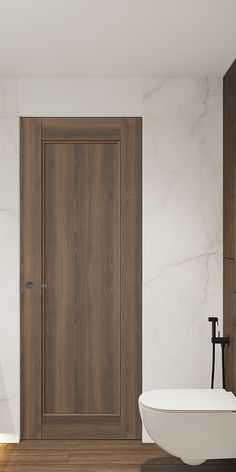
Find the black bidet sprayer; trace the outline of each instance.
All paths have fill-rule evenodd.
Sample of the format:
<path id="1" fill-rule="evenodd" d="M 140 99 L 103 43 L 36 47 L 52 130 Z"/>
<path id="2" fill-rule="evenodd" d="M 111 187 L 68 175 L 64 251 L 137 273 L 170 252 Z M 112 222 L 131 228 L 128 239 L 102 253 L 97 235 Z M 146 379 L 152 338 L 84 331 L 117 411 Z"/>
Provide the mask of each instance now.
<path id="1" fill-rule="evenodd" d="M 216 317 L 210 317 L 209 316 L 208 321 L 212 323 L 212 335 L 211 339 L 212 345 L 212 366 L 211 385 L 211 389 L 215 388 L 214 387 L 215 364 L 215 347 L 216 343 L 221 345 L 222 357 L 222 386 L 225 390 L 225 370 L 224 353 L 225 345 L 229 345 L 229 336 L 220 336 L 220 332 L 218 330 L 218 336 L 216 336 L 216 326 L 218 323 L 218 318 Z"/>

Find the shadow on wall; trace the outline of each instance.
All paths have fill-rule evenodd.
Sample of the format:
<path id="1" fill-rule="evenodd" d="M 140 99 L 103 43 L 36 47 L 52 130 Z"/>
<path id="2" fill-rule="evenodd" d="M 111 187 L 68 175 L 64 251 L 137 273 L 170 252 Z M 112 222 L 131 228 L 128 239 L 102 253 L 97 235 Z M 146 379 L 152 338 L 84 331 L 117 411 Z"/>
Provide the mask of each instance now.
<path id="1" fill-rule="evenodd" d="M 1 441 L 1 435 L 4 434 L 12 434 L 16 433 L 14 420 L 12 414 L 10 407 L 10 400 L 8 397 L 8 395 L 1 366 L 0 367 L 0 443 Z"/>

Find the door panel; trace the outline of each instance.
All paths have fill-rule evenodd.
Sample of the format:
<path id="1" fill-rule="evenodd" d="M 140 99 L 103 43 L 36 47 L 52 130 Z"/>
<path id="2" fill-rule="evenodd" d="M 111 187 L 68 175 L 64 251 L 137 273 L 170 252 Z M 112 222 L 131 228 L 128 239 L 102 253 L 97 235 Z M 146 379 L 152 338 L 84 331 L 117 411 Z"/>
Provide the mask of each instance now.
<path id="1" fill-rule="evenodd" d="M 21 432 L 22 436 L 31 439 L 41 439 L 41 418 L 42 410 L 41 387 L 42 364 L 41 351 L 41 319 L 42 297 L 41 290 L 30 290 L 25 289 L 25 282 L 29 280 L 41 281 L 41 238 L 42 220 L 41 216 L 42 212 L 41 197 L 41 118 L 21 120 Z"/>
<path id="2" fill-rule="evenodd" d="M 120 414 L 120 231 L 120 166 L 119 143 L 94 143 L 90 144 L 45 144 L 44 163 L 45 187 L 44 195 L 45 207 L 44 252 L 44 276 L 49 288 L 45 291 L 44 338 L 44 412 L 48 414 Z"/>
<path id="3" fill-rule="evenodd" d="M 21 276 L 22 328 L 22 438 L 78 439 L 83 438 L 140 438 L 141 430 L 137 401 L 141 388 L 141 119 L 137 118 L 85 118 L 22 118 L 21 123 L 21 225 L 22 265 Z M 46 289 L 25 289 L 26 280 L 47 283 Z"/>
<path id="4" fill-rule="evenodd" d="M 226 355 L 226 382 L 227 388 L 236 394 L 236 158 L 235 160 L 236 149 L 236 60 L 225 74 L 223 81 L 223 136 L 224 144 L 223 148 L 224 152 L 224 178 L 223 187 L 224 193 L 223 218 L 224 222 L 223 227 L 224 232 L 223 236 L 224 256 L 224 334 L 230 336 L 230 345 L 225 349 Z"/>
<path id="5" fill-rule="evenodd" d="M 224 105 L 223 110 L 223 125 L 224 147 L 223 145 L 224 157 L 223 167 L 224 173 L 224 184 L 223 188 L 224 198 L 224 211 L 223 216 L 224 222 L 223 227 L 224 233 L 223 237 L 224 243 L 224 257 L 236 259 L 236 162 L 235 158 L 236 142 L 236 132 L 235 134 L 236 123 L 236 62 L 234 62 L 229 70 L 224 77 L 223 82 Z"/>
<path id="6" fill-rule="evenodd" d="M 230 346 L 225 348 L 226 360 L 226 389 L 232 391 L 236 396 L 236 371 L 235 367 L 236 351 L 236 261 L 228 259 L 224 259 L 224 334 L 230 334 Z"/>

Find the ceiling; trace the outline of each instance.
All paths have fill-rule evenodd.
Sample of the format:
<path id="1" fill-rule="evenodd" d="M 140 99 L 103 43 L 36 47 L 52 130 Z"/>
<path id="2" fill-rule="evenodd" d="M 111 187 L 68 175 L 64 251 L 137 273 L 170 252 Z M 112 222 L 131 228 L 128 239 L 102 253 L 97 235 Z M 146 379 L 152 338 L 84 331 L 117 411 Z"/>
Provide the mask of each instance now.
<path id="1" fill-rule="evenodd" d="M 236 57 L 236 0 L 0 0 L 0 75 L 33 76 L 198 76 L 206 75 L 222 76 Z"/>

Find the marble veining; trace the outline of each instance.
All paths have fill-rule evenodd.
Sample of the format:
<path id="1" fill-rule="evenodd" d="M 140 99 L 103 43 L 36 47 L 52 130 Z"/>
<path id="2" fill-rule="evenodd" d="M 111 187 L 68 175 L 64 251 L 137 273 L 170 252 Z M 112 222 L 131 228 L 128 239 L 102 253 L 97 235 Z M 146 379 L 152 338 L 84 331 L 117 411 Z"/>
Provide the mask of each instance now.
<path id="1" fill-rule="evenodd" d="M 0 78 L 0 196 L 0 295 L 1 305 L 0 356 L 0 412 L 1 424 L 0 428 L 1 442 L 10 439 L 17 442 L 19 436 L 20 415 L 19 402 L 20 395 L 19 348 L 19 233 L 19 124 L 17 95 L 18 91 L 18 81 L 14 78 Z"/>
<path id="2" fill-rule="evenodd" d="M 222 146 L 222 80 L 215 78 L 182 78 L 170 79 L 148 78 L 143 80 L 143 389 L 187 387 L 208 387 L 210 380 L 211 348 L 210 343 L 210 327 L 207 321 L 209 315 L 219 316 L 222 326 Z M 220 386 L 220 374 L 218 361 L 217 385 Z M 148 439 L 144 431 L 144 440 Z"/>

